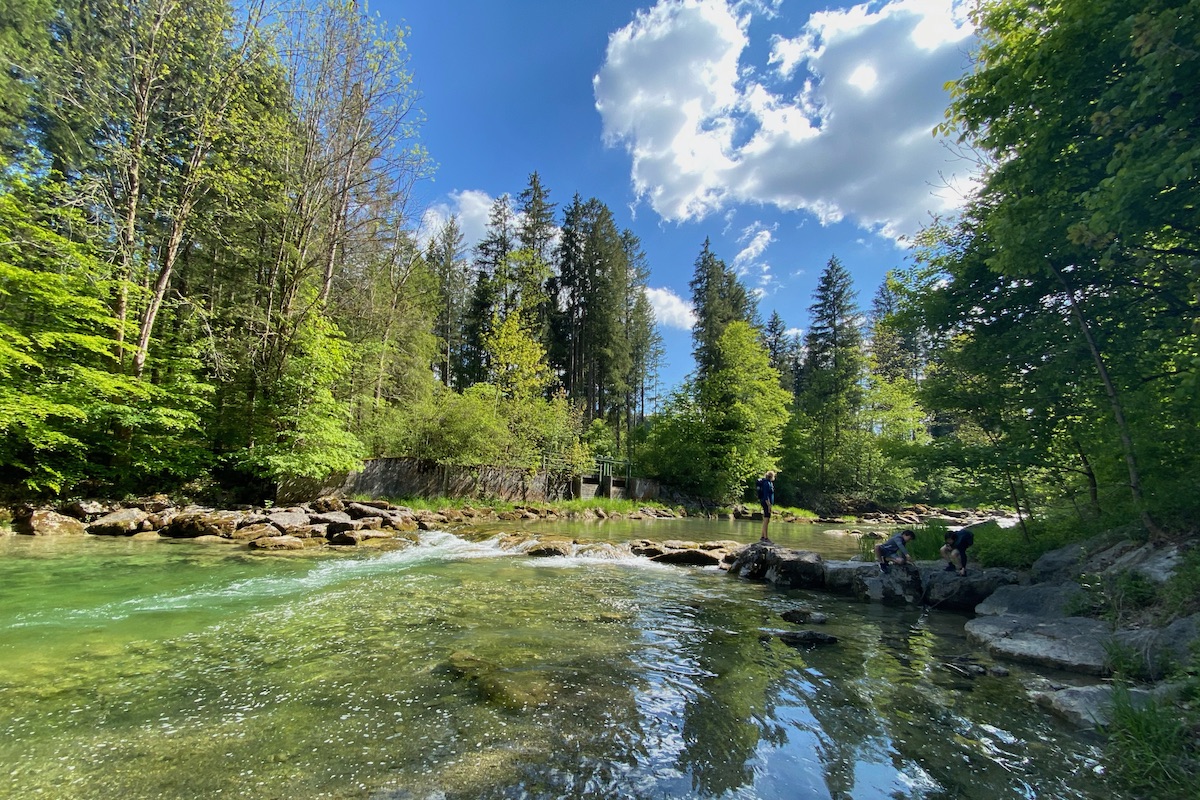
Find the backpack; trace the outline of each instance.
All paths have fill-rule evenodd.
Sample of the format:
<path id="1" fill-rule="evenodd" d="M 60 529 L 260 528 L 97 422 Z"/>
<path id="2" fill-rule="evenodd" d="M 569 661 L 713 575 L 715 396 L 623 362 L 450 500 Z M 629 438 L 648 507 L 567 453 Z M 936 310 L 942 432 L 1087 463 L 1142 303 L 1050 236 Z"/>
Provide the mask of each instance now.
<path id="1" fill-rule="evenodd" d="M 757 489 L 757 495 L 760 502 L 765 502 L 765 478 L 759 478 L 756 483 Z"/>

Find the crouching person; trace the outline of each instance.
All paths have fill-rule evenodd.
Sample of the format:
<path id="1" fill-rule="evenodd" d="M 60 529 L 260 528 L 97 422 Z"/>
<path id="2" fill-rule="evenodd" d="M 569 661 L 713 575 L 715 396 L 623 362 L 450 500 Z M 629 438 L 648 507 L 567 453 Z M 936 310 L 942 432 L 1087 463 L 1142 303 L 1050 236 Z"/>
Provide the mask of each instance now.
<path id="1" fill-rule="evenodd" d="M 874 551 L 881 570 L 886 572 L 890 564 L 912 564 L 913 560 L 905 546 L 916 538 L 913 530 L 904 530 L 889 538 L 884 542 L 876 545 Z"/>
<path id="2" fill-rule="evenodd" d="M 967 565 L 967 550 L 973 543 L 973 533 L 968 529 L 962 529 L 955 532 L 948 531 L 945 535 L 945 543 L 940 550 L 942 558 L 948 562 L 945 568 L 946 571 L 956 571 L 961 576 L 965 576 Z"/>

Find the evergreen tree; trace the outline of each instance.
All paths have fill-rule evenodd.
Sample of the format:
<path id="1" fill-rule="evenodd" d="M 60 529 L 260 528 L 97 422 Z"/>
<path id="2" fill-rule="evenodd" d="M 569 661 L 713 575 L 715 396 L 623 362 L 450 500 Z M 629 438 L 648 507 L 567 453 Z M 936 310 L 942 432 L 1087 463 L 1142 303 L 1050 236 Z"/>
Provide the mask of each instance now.
<path id="1" fill-rule="evenodd" d="M 697 320 L 693 328 L 693 353 L 697 366 L 697 374 L 701 380 L 714 363 L 716 345 L 727 326 L 734 321 L 742 321 L 758 326 L 757 304 L 733 271 L 711 251 L 707 237 L 695 262 L 693 278 L 689 284 L 692 294 L 693 305 Z"/>
<path id="2" fill-rule="evenodd" d="M 771 366 L 780 373 L 781 386 L 791 393 L 795 391 L 795 381 L 796 337 L 788 335 L 785 323 L 777 311 L 773 311 L 763 332 L 763 343 L 767 350 Z"/>
<path id="3" fill-rule="evenodd" d="M 817 484 L 823 491 L 845 483 L 847 471 L 841 448 L 853 426 L 862 401 L 862 383 L 864 362 L 863 345 L 851 276 L 835 256 L 830 258 L 819 279 L 810 310 L 810 327 L 806 335 L 798 404 L 812 430 Z M 831 467 L 839 461 L 841 469 L 831 472 Z"/>
<path id="4" fill-rule="evenodd" d="M 520 247 L 514 256 L 514 274 L 518 286 L 519 304 L 531 327 L 545 347 L 549 350 L 551 334 L 552 299 L 550 293 L 550 282 L 552 274 L 551 246 L 557 233 L 554 217 L 555 207 L 549 200 L 549 193 L 542 185 L 537 171 L 530 175 L 528 185 L 519 196 L 517 239 Z"/>
<path id="5" fill-rule="evenodd" d="M 463 329 L 466 312 L 469 278 L 465 256 L 464 238 L 455 216 L 451 216 L 429 244 L 426 260 L 436 277 L 438 289 L 438 311 L 435 320 L 435 330 L 440 340 L 437 370 L 441 382 L 448 387 L 463 388 L 458 381 L 463 357 Z"/>

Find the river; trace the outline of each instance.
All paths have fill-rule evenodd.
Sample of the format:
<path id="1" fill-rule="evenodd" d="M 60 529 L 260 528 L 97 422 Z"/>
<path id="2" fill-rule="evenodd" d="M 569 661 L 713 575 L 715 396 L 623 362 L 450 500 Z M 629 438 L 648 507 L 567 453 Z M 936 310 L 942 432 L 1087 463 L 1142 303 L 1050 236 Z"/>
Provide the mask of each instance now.
<path id="1" fill-rule="evenodd" d="M 104 538 L 0 536 L 0 797 L 114 800 L 149 798 L 366 798 L 372 800 L 455 800 L 471 798 L 1073 798 L 1114 797 L 1100 778 L 1098 741 L 1050 718 L 1023 699 L 1024 670 L 967 680 L 944 666 L 948 660 L 982 657 L 964 639 L 962 615 L 875 606 L 809 592 L 785 592 L 730 578 L 719 570 L 658 565 L 629 555 L 621 543 L 631 538 L 756 539 L 757 524 L 695 521 L 540 523 L 530 529 L 598 541 L 573 557 L 536 559 L 500 548 L 490 529 L 469 535 L 425 531 L 418 546 L 311 555 L 256 554 L 236 546 Z M 836 645 L 811 649 L 788 648 L 773 633 L 794 628 L 779 613 L 802 605 L 828 613 Z M 776 524 L 775 540 L 841 558 L 858 551 L 856 540 L 813 526 Z"/>

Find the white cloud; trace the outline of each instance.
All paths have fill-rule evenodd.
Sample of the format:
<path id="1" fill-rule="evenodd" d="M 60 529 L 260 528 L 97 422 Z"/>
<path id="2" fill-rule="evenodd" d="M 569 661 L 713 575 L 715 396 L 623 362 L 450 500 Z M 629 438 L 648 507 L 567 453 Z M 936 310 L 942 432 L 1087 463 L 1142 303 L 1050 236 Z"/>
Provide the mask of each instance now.
<path id="1" fill-rule="evenodd" d="M 645 294 L 652 307 L 656 320 L 661 326 L 687 331 L 691 331 L 695 325 L 696 319 L 692 306 L 668 288 L 645 288 Z"/>
<path id="2" fill-rule="evenodd" d="M 667 220 L 697 219 L 737 203 L 755 203 L 812 213 L 825 225 L 845 218 L 892 238 L 915 232 L 930 214 L 955 209 L 971 188 L 971 165 L 956 160 L 932 134 L 949 100 L 943 86 L 963 73 L 972 34 L 961 0 L 895 0 L 815 13 L 801 30 L 774 32 L 766 65 L 745 64 L 753 6 L 718 0 L 662 0 L 610 37 L 606 60 L 594 79 L 595 104 L 602 117 L 606 141 L 624 146 L 632 159 L 631 178 L 639 198 Z"/>
<path id="3" fill-rule="evenodd" d="M 423 248 L 452 215 L 456 215 L 465 246 L 469 249 L 482 239 L 487 227 L 489 213 L 495 198 L 480 190 L 466 190 L 449 194 L 449 203 L 440 203 L 427 208 L 423 215 L 418 233 L 418 240 Z"/>

